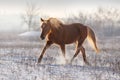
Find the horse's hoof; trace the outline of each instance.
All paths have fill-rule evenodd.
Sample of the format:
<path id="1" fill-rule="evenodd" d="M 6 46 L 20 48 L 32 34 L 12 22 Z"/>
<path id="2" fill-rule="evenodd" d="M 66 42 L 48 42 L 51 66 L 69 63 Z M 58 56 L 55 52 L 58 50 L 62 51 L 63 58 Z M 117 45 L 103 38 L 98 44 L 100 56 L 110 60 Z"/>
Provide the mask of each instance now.
<path id="1" fill-rule="evenodd" d="M 40 64 L 41 61 L 38 59 L 39 60 L 35 63 L 36 65 Z"/>
<path id="2" fill-rule="evenodd" d="M 67 58 L 65 61 L 65 64 L 68 64 L 69 62 Z"/>
<path id="3" fill-rule="evenodd" d="M 89 66 L 90 66 L 92 65 L 88 62 L 84 63 Z"/>
<path id="4" fill-rule="evenodd" d="M 68 65 L 72 65 L 72 62 L 69 62 Z"/>
<path id="5" fill-rule="evenodd" d="M 36 63 L 40 63 L 42 61 L 38 59 L 38 62 Z"/>

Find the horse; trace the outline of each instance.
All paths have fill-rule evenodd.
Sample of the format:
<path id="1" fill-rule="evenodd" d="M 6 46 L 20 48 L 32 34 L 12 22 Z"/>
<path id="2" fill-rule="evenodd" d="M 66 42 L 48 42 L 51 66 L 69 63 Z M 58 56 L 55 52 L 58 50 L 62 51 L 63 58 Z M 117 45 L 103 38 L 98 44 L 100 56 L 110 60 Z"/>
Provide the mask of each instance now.
<path id="1" fill-rule="evenodd" d="M 71 64 L 72 62 L 77 55 L 78 55 L 81 50 L 82 54 L 83 60 L 86 64 L 90 64 L 89 63 L 86 58 L 85 48 L 82 45 L 86 38 L 93 43 L 94 49 L 96 52 L 97 53 L 99 52 L 99 48 L 98 50 L 96 43 L 96 38 L 94 33 L 92 29 L 91 28 L 80 23 L 77 23 L 65 24 L 56 18 L 52 18 L 52 17 L 50 18 L 46 20 L 45 20 L 41 18 L 42 25 L 41 26 L 42 32 L 40 36 L 40 37 L 42 40 L 46 39 L 46 44 L 43 49 L 41 54 L 38 59 L 38 63 L 40 63 L 46 50 L 47 49 L 54 43 L 58 45 L 59 45 L 60 49 L 61 47 L 62 53 L 65 59 L 65 45 L 67 44 L 76 43 L 76 51 L 74 55 L 71 60 Z"/>

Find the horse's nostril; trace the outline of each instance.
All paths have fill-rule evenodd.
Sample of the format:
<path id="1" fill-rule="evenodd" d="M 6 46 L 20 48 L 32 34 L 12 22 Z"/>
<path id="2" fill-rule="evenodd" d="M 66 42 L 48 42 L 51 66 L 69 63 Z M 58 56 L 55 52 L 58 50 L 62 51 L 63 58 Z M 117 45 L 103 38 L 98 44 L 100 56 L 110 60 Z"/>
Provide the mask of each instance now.
<path id="1" fill-rule="evenodd" d="M 41 36 L 40 37 L 42 40 L 46 38 L 42 36 Z"/>

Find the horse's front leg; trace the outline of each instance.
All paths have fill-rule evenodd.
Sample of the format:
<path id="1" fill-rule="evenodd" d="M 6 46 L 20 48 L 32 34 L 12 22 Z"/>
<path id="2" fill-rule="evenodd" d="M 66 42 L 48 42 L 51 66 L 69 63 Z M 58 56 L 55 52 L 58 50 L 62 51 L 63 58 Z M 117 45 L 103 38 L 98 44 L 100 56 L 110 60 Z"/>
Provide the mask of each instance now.
<path id="1" fill-rule="evenodd" d="M 60 47 L 62 51 L 62 53 L 65 59 L 65 45 L 60 45 Z"/>
<path id="2" fill-rule="evenodd" d="M 65 60 L 67 63 L 67 60 L 65 56 L 65 44 L 61 44 L 63 45 L 60 45 L 61 50 Z"/>
<path id="3" fill-rule="evenodd" d="M 47 42 L 44 48 L 43 49 L 41 54 L 39 58 L 38 59 L 38 63 L 40 63 L 45 52 L 47 48 L 51 46 L 52 42 L 51 41 L 47 41 Z"/>

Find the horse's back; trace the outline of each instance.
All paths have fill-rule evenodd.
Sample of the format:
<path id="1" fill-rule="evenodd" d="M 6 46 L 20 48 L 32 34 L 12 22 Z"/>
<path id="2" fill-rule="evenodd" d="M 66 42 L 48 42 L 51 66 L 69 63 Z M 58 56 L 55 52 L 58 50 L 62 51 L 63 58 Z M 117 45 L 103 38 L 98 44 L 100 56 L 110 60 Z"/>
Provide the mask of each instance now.
<path id="1" fill-rule="evenodd" d="M 64 26 L 64 36 L 63 34 L 64 38 L 64 42 L 69 44 L 70 43 L 77 41 L 79 38 L 86 38 L 87 36 L 87 27 L 79 23 L 72 23 L 74 24 L 69 24 Z"/>
<path id="2" fill-rule="evenodd" d="M 86 34 L 87 34 L 87 26 L 84 25 L 79 23 L 72 23 L 74 24 L 69 24 L 64 26 L 64 29 L 67 34 L 68 32 L 68 35 L 72 34 L 70 35 L 75 34 L 77 35 L 78 34 L 83 34 L 81 35 Z"/>

